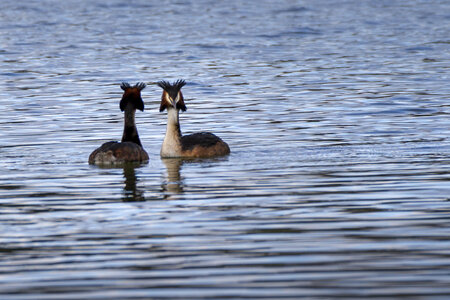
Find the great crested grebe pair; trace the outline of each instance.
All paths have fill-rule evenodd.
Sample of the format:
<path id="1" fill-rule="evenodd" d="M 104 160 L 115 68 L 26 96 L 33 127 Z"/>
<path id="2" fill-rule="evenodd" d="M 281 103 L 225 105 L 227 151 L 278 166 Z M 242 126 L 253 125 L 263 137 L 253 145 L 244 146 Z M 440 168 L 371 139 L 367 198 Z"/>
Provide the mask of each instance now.
<path id="1" fill-rule="evenodd" d="M 186 83 L 184 80 L 178 80 L 171 84 L 166 81 L 161 81 L 156 84 L 163 89 L 160 107 L 160 112 L 167 110 L 168 119 L 166 133 L 161 149 L 160 155 L 164 158 L 206 158 L 226 155 L 230 153 L 230 149 L 227 143 L 217 136 L 208 132 L 202 132 L 182 136 L 179 121 L 179 110 L 186 111 L 186 107 L 181 89 Z M 135 121 L 135 113 L 137 109 L 143 111 L 144 105 L 141 95 L 141 91 L 147 86 L 144 83 L 140 82 L 131 87 L 128 83 L 122 83 L 121 87 L 124 91 L 120 104 L 121 111 L 124 111 L 124 129 L 121 142 L 117 142 L 113 141 L 105 143 L 91 153 L 89 159 L 89 164 L 111 164 L 133 162 L 147 162 L 149 158 L 140 141 Z"/>

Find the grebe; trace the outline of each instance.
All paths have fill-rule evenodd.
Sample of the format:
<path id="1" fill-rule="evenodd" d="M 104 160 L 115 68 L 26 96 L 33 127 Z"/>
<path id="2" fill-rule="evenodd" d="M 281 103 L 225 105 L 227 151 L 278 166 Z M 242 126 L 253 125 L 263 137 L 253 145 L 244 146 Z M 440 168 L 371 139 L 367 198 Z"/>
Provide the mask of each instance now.
<path id="1" fill-rule="evenodd" d="M 143 148 L 139 138 L 135 122 L 135 115 L 136 109 L 143 111 L 144 109 L 144 104 L 141 96 L 141 92 L 146 86 L 143 82 L 138 82 L 135 86 L 131 86 L 127 83 L 123 82 L 120 87 L 125 91 L 120 102 L 120 109 L 125 112 L 124 115 L 124 129 L 121 142 L 112 141 L 105 143 L 90 154 L 89 159 L 89 164 L 117 164 L 131 162 L 147 162 L 149 159 L 147 152 Z"/>
<path id="2" fill-rule="evenodd" d="M 160 154 L 165 158 L 176 157 L 203 158 L 220 156 L 230 154 L 230 147 L 222 139 L 211 133 L 205 132 L 196 133 L 182 136 L 179 121 L 179 110 L 186 111 L 184 100 L 181 89 L 186 83 L 184 80 L 178 80 L 171 84 L 166 81 L 161 81 L 157 83 L 163 90 L 160 107 L 160 112 L 167 110 L 168 119 L 166 133 L 162 146 Z"/>

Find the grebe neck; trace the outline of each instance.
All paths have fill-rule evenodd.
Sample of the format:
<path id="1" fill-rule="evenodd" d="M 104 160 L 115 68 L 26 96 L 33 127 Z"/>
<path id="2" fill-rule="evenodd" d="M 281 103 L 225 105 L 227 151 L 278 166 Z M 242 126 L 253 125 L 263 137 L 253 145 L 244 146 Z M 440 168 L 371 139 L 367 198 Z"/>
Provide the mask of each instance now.
<path id="1" fill-rule="evenodd" d="M 139 138 L 137 128 L 136 129 L 135 116 L 136 109 L 135 107 L 131 105 L 127 105 L 124 111 L 124 129 L 122 138 L 122 142 L 132 142 L 142 146 L 142 145 Z"/>
<path id="2" fill-rule="evenodd" d="M 181 151 L 181 131 L 179 121 L 179 110 L 170 108 L 167 112 L 167 125 L 165 137 L 163 143 L 161 150 L 161 155 L 165 157 L 175 157 L 179 155 Z"/>
<path id="3" fill-rule="evenodd" d="M 175 137 L 181 137 L 181 131 L 179 121 L 179 111 L 176 109 L 169 109 L 168 112 L 167 117 L 168 115 L 167 123 L 166 136 L 171 135 Z"/>

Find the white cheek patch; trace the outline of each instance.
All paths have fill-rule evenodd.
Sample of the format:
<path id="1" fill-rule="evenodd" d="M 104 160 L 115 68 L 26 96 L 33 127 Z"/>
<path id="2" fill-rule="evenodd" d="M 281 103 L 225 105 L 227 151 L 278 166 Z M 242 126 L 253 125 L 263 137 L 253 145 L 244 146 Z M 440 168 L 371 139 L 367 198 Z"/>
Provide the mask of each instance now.
<path id="1" fill-rule="evenodd" d="M 172 105 L 172 101 L 169 95 L 167 94 L 169 93 L 165 93 L 165 100 L 168 106 L 169 104 L 171 106 Z"/>

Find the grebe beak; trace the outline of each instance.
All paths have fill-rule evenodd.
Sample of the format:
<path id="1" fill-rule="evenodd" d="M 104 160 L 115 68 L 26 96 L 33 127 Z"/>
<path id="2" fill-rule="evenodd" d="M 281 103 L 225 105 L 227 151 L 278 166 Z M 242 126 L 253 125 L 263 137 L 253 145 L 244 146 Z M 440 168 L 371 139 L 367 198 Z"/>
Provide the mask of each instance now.
<path id="1" fill-rule="evenodd" d="M 177 105 L 176 99 L 173 99 L 169 97 L 170 103 L 174 109 L 175 107 L 176 109 L 176 103 Z"/>

